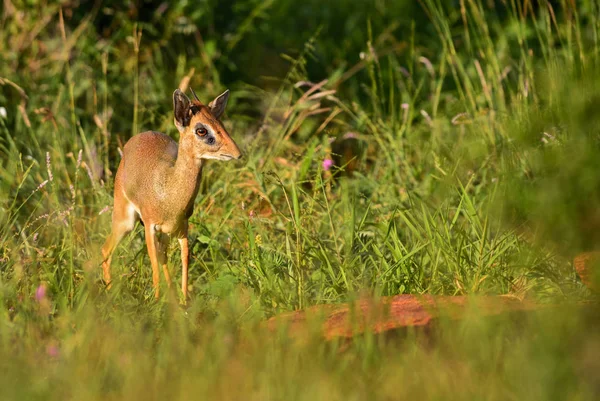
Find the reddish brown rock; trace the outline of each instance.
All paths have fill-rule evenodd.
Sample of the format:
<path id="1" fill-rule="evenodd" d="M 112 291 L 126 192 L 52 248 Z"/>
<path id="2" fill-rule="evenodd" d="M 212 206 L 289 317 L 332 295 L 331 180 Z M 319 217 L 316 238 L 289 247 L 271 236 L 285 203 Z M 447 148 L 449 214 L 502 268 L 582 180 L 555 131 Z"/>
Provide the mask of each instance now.
<path id="1" fill-rule="evenodd" d="M 371 300 L 365 299 L 346 304 L 332 305 L 318 305 L 304 310 L 279 315 L 267 320 L 266 325 L 272 330 L 285 330 L 291 337 L 300 337 L 311 332 L 319 333 L 327 339 L 350 337 L 366 332 L 379 333 L 401 328 L 426 326 L 436 319 L 443 318 L 459 320 L 466 317 L 471 311 L 479 317 L 488 317 L 517 312 L 538 310 L 547 307 L 507 296 L 472 296 L 399 295 Z M 574 265 L 584 284 L 591 288 L 599 289 L 594 286 L 592 271 L 596 264 L 600 265 L 600 251 L 578 255 L 574 261 Z"/>
<path id="2" fill-rule="evenodd" d="M 596 291 L 599 291 L 598 283 L 594 281 L 594 275 L 598 273 L 593 270 L 600 265 L 600 252 L 596 251 L 594 252 L 589 252 L 581 254 L 575 257 L 573 263 L 574 267 L 581 279 L 584 284 L 589 288 Z"/>
<path id="3" fill-rule="evenodd" d="M 536 309 L 537 306 L 529 302 L 522 302 L 515 298 L 498 296 L 482 297 L 414 295 L 399 295 L 391 297 L 386 297 L 375 300 L 360 300 L 350 304 L 330 305 L 318 305 L 305 310 L 280 315 L 270 319 L 267 323 L 270 329 L 274 330 L 282 326 L 293 336 L 310 331 L 320 331 L 326 339 L 341 337 L 349 337 L 366 332 L 379 333 L 399 328 L 428 326 L 432 320 L 440 318 L 459 319 L 465 317 L 471 310 L 479 316 L 493 316 L 508 312 L 520 311 Z"/>

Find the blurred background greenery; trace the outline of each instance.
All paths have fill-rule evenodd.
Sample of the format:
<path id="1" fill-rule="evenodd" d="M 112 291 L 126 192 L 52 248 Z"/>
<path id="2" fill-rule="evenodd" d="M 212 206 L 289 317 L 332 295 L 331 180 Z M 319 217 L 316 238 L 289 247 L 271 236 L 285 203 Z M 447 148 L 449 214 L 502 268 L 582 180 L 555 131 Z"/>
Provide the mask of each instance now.
<path id="1" fill-rule="evenodd" d="M 597 166 L 598 134 L 600 6 L 596 0 L 397 0 L 89 1 L 3 1 L 0 17 L 0 370 L 0 399 L 123 399 L 194 398 L 393 399 L 419 396 L 428 399 L 595 399 L 599 391 L 597 307 L 572 306 L 598 299 L 576 276 L 571 260 L 577 253 L 599 249 L 600 170 Z M 109 231 L 113 180 L 122 147 L 132 135 L 147 130 L 162 131 L 177 139 L 172 116 L 172 91 L 192 87 L 205 102 L 229 87 L 232 92 L 224 123 L 246 156 L 241 162 L 207 164 L 191 224 L 190 301 L 185 309 L 170 292 L 154 302 L 148 256 L 140 227 L 123 242 L 113 261 L 115 286 L 108 292 L 100 280 L 100 247 Z M 562 307 L 515 320 L 442 322 L 425 337 L 419 331 L 395 338 L 365 334 L 349 342 L 323 343 L 318 336 L 299 346 L 281 334 L 265 333 L 258 323 L 277 313 L 356 299 L 400 294 L 499 295 Z M 179 255 L 174 247 L 169 259 L 173 277 L 179 281 Z"/>

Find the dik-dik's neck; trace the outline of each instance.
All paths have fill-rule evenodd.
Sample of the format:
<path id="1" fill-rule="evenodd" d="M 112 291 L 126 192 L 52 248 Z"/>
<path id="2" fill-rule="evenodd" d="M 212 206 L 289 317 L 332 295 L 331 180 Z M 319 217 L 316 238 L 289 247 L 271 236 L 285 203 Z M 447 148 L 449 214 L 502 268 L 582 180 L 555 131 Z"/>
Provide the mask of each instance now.
<path id="1" fill-rule="evenodd" d="M 193 153 L 180 143 L 177 157 L 171 178 L 168 183 L 170 192 L 173 199 L 181 208 L 186 208 L 193 203 L 198 191 L 201 177 L 202 167 L 202 163 L 201 159 L 197 159 Z"/>

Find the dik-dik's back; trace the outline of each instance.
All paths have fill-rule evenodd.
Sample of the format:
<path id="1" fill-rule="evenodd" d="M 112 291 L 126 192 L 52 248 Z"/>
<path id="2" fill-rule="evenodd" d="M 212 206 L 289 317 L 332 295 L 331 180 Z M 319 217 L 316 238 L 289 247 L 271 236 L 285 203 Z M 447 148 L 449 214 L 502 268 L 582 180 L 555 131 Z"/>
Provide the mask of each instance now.
<path id="1" fill-rule="evenodd" d="M 137 220 L 142 220 L 145 226 L 146 241 L 153 269 L 153 280 L 156 298 L 158 295 L 158 266 L 162 265 L 166 280 L 170 285 L 170 278 L 166 264 L 166 252 L 170 236 L 177 237 L 181 247 L 183 269 L 182 274 L 182 289 L 185 300 L 187 289 L 188 248 L 187 244 L 188 218 L 192 214 L 194 201 L 198 191 L 202 168 L 202 160 L 207 159 L 228 160 L 241 158 L 240 151 L 219 120 L 225 109 L 229 94 L 228 90 L 206 106 L 197 99 L 192 103 L 181 91 L 176 90 L 173 95 L 175 124 L 180 134 L 179 144 L 166 135 L 156 132 L 145 132 L 130 139 L 124 147 L 123 156 L 115 178 L 114 204 L 111 233 L 102 248 L 104 280 L 110 285 L 110 266 L 112 253 L 124 235 L 133 229 Z"/>

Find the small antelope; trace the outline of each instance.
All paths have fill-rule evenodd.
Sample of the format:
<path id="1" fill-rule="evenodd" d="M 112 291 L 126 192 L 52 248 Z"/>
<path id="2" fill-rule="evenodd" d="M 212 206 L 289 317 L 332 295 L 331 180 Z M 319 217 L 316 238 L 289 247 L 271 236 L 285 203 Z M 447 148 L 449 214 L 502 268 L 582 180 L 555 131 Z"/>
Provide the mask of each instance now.
<path id="1" fill-rule="evenodd" d="M 112 231 L 102 248 L 104 280 L 109 287 L 111 281 L 110 268 L 113 251 L 126 234 L 132 230 L 139 219 L 145 227 L 145 237 L 153 272 L 153 285 L 156 299 L 159 295 L 159 264 L 162 268 L 165 278 L 170 288 L 171 282 L 167 266 L 167 249 L 171 236 L 177 237 L 181 249 L 182 269 L 182 289 L 184 303 L 187 298 L 188 264 L 188 220 L 192 213 L 195 199 L 199 190 L 203 159 L 229 160 L 241 158 L 240 151 L 219 120 L 226 107 L 229 91 L 223 93 L 206 106 L 201 103 L 193 91 L 196 101 L 191 101 L 178 89 L 173 93 L 174 113 L 174 122 L 180 134 L 179 144 L 165 134 L 149 131 L 134 136 L 124 146 L 122 159 L 115 177 L 114 192 L 114 207 L 112 217 Z"/>

